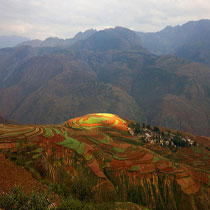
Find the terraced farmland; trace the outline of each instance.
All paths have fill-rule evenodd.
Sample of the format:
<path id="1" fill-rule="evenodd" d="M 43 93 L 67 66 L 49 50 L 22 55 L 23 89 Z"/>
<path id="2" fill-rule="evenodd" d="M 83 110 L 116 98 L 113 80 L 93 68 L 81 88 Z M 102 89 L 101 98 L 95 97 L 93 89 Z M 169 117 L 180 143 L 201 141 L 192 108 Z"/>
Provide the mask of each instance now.
<path id="1" fill-rule="evenodd" d="M 129 201 L 148 206 L 153 209 L 160 209 L 167 205 L 169 209 L 178 209 L 182 205 L 186 205 L 186 209 L 198 209 L 199 205 L 204 205 L 204 209 L 209 208 L 210 202 L 203 202 L 201 198 L 205 190 L 205 195 L 210 199 L 210 188 L 209 183 L 210 169 L 207 167 L 203 170 L 186 162 L 176 162 L 175 159 L 167 158 L 144 146 L 137 146 L 131 143 L 141 141 L 137 136 L 132 136 L 128 131 L 128 122 L 113 114 L 99 113 L 87 115 L 70 120 L 60 125 L 10 125 L 0 124 L 0 147 L 10 158 L 20 158 L 28 168 L 34 168 L 39 174 L 41 179 L 49 179 L 56 183 L 63 184 L 70 188 L 80 179 L 84 185 L 88 185 L 91 195 L 96 199 L 101 201 L 106 200 Z M 209 153 L 205 149 L 205 160 L 208 161 Z M 202 149 L 196 150 L 196 154 Z M 81 188 L 86 186 L 81 186 L 81 182 L 79 182 Z"/>

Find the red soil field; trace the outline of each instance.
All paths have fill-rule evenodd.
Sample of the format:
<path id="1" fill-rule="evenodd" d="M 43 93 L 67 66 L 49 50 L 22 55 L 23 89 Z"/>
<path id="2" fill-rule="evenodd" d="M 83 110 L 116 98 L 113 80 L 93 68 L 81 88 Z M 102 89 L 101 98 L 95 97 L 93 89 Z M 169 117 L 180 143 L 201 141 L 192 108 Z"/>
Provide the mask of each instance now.
<path id="1" fill-rule="evenodd" d="M 25 192 L 29 193 L 30 192 L 34 190 L 40 189 L 44 189 L 44 186 L 40 184 L 37 180 L 33 178 L 31 174 L 21 166 L 18 166 L 5 158 L 3 154 L 0 153 L 0 192 L 3 192 L 7 193 L 11 188 L 15 186 L 19 186 L 23 188 Z"/>

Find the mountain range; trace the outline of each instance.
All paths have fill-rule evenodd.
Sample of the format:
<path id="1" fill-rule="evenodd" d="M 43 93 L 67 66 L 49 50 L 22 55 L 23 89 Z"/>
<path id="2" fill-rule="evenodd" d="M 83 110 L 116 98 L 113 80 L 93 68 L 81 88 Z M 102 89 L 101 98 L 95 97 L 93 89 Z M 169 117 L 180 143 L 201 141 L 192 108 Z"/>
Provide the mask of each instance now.
<path id="1" fill-rule="evenodd" d="M 66 48 L 71 46 L 75 43 L 80 40 L 83 40 L 94 34 L 97 31 L 94 29 L 89 29 L 84 32 L 80 32 L 76 34 L 73 38 L 66 39 L 62 39 L 55 37 L 51 37 L 47 38 L 43 41 L 38 39 L 33 40 L 29 40 L 22 42 L 17 45 L 17 47 L 22 46 L 40 47 L 55 47 Z"/>
<path id="2" fill-rule="evenodd" d="M 72 39 L 63 40 L 56 38 L 50 38 L 40 42 L 34 47 L 31 41 L 23 43 L 14 48 L 0 49 L 0 115 L 6 118 L 26 123 L 60 123 L 70 118 L 89 113 L 102 112 L 115 113 L 125 118 L 156 125 L 160 125 L 170 128 L 184 130 L 199 135 L 210 136 L 210 70 L 207 57 L 200 62 L 197 56 L 186 59 L 185 51 L 187 52 L 187 47 L 202 40 L 207 42 L 209 20 L 203 20 L 196 22 L 189 22 L 182 26 L 168 27 L 160 32 L 152 34 L 137 33 L 128 29 L 120 27 L 99 31 L 91 30 L 79 34 Z M 151 42 L 151 46 L 155 47 L 154 42 L 158 45 L 159 53 L 146 44 Z M 166 40 L 175 40 L 171 38 L 176 36 L 176 40 L 165 47 Z M 159 55 L 168 53 L 175 55 Z M 198 36 L 201 31 L 202 37 Z M 189 44 L 186 40 L 190 40 Z"/>
<path id="3" fill-rule="evenodd" d="M 174 54 L 180 57 L 182 57 L 195 62 L 200 62 L 206 65 L 210 66 L 209 60 L 210 40 L 209 41 L 210 33 L 210 20 L 206 19 L 196 21 L 191 21 L 184 24 L 172 27 L 173 26 L 168 26 L 159 32 L 149 33 L 136 32 L 141 39 L 143 46 L 149 50 L 153 53 L 159 55 Z"/>

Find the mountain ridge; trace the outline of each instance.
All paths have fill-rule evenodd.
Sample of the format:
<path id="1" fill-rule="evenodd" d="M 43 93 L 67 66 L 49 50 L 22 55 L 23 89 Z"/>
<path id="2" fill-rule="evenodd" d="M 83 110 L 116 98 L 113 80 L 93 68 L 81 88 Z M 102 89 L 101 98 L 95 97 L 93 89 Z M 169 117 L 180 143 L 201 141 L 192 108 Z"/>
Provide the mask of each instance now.
<path id="1" fill-rule="evenodd" d="M 94 34 L 97 31 L 93 29 L 89 29 L 83 32 L 79 32 L 72 38 L 63 39 L 56 37 L 49 37 L 42 41 L 38 39 L 34 40 L 26 41 L 18 44 L 17 47 L 23 46 L 40 47 L 56 47 L 67 48 L 71 46 L 78 41 L 83 40 Z"/>
<path id="2" fill-rule="evenodd" d="M 81 50 L 85 49 L 86 50 L 100 51 L 115 50 L 139 50 L 143 48 L 141 44 L 141 41 L 137 35 L 132 31 L 126 28 L 120 27 L 118 25 L 118 27 L 102 30 L 94 33 L 93 35 L 82 41 L 76 43 L 71 47 L 75 50 L 77 49 Z"/>
<path id="3" fill-rule="evenodd" d="M 25 46 L 0 50 L 0 95 L 1 99 L 0 104 L 1 116 L 29 123 L 59 123 L 65 120 L 65 116 L 73 117 L 83 114 L 94 112 L 111 112 L 127 118 L 149 123 L 187 131 L 201 135 L 210 136 L 209 83 L 210 69 L 202 64 L 191 62 L 173 55 L 163 56 L 158 56 L 151 53 L 143 47 L 141 41 L 133 31 L 120 27 L 96 32 L 91 36 L 84 40 L 79 41 L 69 48 L 50 47 L 36 48 Z M 103 39 L 107 37 L 109 45 L 104 45 Z M 115 43 L 116 38 L 120 42 Z"/>
<path id="4" fill-rule="evenodd" d="M 179 48 L 183 46 L 181 45 L 202 41 L 208 41 L 208 39 L 210 32 L 210 20 L 206 19 L 201 19 L 203 20 L 195 21 L 190 21 L 182 25 L 175 26 L 173 27 L 169 26 L 158 32 L 151 33 L 147 33 L 137 32 L 137 34 L 141 39 L 144 46 L 146 48 L 152 52 L 159 55 L 166 54 L 175 54 L 177 48 Z"/>

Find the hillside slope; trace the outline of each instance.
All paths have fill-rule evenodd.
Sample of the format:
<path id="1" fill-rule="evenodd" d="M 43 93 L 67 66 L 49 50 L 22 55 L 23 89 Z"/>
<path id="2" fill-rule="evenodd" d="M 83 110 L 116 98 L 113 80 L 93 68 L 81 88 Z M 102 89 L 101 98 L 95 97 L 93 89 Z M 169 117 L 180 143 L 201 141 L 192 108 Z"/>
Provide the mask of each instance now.
<path id="1" fill-rule="evenodd" d="M 72 119 L 67 121 L 61 125 L 1 125 L 0 134 L 0 148 L 4 150 L 9 156 L 24 163 L 29 168 L 33 168 L 39 173 L 41 177 L 50 180 L 68 188 L 71 192 L 81 196 L 91 196 L 98 201 L 131 201 L 150 208 L 151 209 L 170 209 L 175 210 L 182 209 L 189 210 L 193 209 L 197 210 L 201 209 L 206 210 L 210 209 L 210 167 L 210 153 L 206 143 L 199 141 L 200 137 L 151 126 L 141 125 L 132 121 L 127 121 L 113 114 L 95 113 Z"/>
<path id="2" fill-rule="evenodd" d="M 0 178 L 0 193 L 4 192 L 5 193 L 9 192 L 14 186 L 19 186 L 23 188 L 26 193 L 31 192 L 40 188 L 44 188 L 45 187 L 41 185 L 39 181 L 38 181 L 34 178 L 32 176 L 28 171 L 21 166 L 18 166 L 5 158 L 3 154 L 0 153 L 0 171 L 1 169 Z"/>
<path id="3" fill-rule="evenodd" d="M 196 62 L 202 63 L 210 67 L 210 42 L 205 42 L 208 40 L 203 40 L 203 41 L 186 44 L 176 49 L 176 55 L 180 57 L 182 57 L 191 61 Z"/>
<path id="4" fill-rule="evenodd" d="M 141 41 L 133 31 L 124 28 L 116 27 L 117 28 L 96 32 L 91 36 L 74 44 L 72 48 L 66 49 L 53 47 L 35 48 L 25 46 L 14 48 L 0 50 L 0 115 L 8 119 L 13 119 L 21 122 L 30 123 L 60 123 L 65 120 L 67 115 L 71 118 L 80 115 L 97 112 L 109 112 L 121 115 L 123 117 L 148 123 L 187 131 L 199 135 L 210 136 L 210 88 L 209 84 L 210 74 L 210 68 L 200 64 L 191 62 L 175 56 L 157 56 L 149 52 L 141 46 Z"/>
<path id="5" fill-rule="evenodd" d="M 87 62 L 96 73 L 99 79 L 104 82 L 112 84 L 124 90 L 135 99 L 137 103 L 144 111 L 148 123 L 188 131 L 192 133 L 209 136 L 210 129 L 210 99 L 209 90 L 210 69 L 198 63 L 191 63 L 186 60 L 173 56 L 168 56 L 158 57 L 145 52 L 119 51 L 111 51 L 102 53 L 98 52 L 80 54 L 81 58 Z"/>

